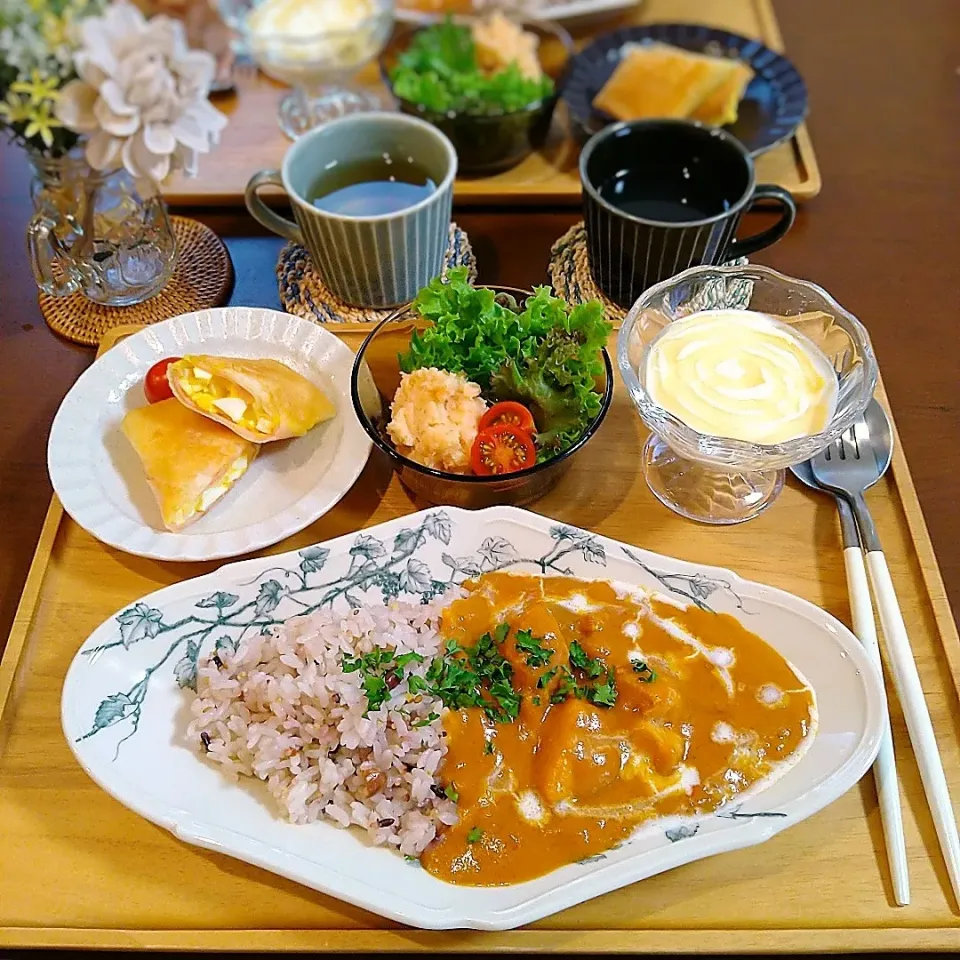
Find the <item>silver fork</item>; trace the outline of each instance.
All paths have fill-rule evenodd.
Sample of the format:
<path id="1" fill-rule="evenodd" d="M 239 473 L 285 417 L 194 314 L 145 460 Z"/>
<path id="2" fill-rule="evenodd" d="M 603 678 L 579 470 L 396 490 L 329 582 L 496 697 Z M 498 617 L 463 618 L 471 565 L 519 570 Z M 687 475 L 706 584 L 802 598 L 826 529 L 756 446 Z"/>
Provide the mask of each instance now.
<path id="1" fill-rule="evenodd" d="M 880 540 L 863 493 L 884 474 L 893 440 L 889 421 L 881 406 L 873 400 L 862 420 L 810 462 L 814 477 L 820 485 L 846 498 L 853 508 L 866 554 L 867 566 L 878 608 L 895 687 L 902 709 L 955 898 L 960 904 L 960 842 L 947 783 L 934 732 L 908 636 Z"/>

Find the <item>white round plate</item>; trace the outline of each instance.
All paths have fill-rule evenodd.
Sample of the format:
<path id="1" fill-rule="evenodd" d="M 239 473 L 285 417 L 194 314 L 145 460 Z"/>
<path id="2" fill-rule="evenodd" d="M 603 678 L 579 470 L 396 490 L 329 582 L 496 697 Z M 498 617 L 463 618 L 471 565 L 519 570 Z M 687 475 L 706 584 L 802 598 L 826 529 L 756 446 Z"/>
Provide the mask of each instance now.
<path id="1" fill-rule="evenodd" d="M 236 556 L 277 542 L 309 525 L 335 505 L 352 486 L 368 459 L 371 445 L 354 414 L 349 391 L 354 354 L 337 337 L 314 324 L 291 315 L 263 308 L 227 307 L 190 313 L 152 326 L 124 340 L 97 360 L 77 381 L 63 401 L 53 423 L 48 446 L 48 467 L 53 488 L 70 516 L 96 538 L 125 552 L 161 560 L 194 561 Z M 233 489 L 204 516 L 178 533 L 167 532 L 138 458 L 119 428 L 127 411 L 146 404 L 141 384 L 149 367 L 162 358 L 193 353 L 277 359 L 320 386 L 337 408 L 336 416 L 303 437 L 264 445 L 255 461 Z"/>

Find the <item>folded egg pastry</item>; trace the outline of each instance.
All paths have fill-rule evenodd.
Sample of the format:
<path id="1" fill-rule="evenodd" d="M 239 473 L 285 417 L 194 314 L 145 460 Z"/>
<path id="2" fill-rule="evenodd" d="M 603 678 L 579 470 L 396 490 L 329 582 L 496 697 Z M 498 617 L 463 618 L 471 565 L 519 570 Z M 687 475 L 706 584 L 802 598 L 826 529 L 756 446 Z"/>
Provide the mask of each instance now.
<path id="1" fill-rule="evenodd" d="M 258 443 L 302 436 L 319 423 L 332 418 L 336 412 L 334 405 L 318 387 L 283 363 L 272 359 L 254 359 L 196 355 L 185 357 L 169 366 L 167 376 L 174 395 L 184 406 L 228 427 L 245 439 Z"/>
<path id="2" fill-rule="evenodd" d="M 149 485 L 156 498 L 164 525 L 171 531 L 177 531 L 196 520 L 221 499 L 244 473 L 259 451 L 258 446 L 208 418 L 198 415 L 174 398 L 129 411 L 120 427 L 140 459 Z"/>

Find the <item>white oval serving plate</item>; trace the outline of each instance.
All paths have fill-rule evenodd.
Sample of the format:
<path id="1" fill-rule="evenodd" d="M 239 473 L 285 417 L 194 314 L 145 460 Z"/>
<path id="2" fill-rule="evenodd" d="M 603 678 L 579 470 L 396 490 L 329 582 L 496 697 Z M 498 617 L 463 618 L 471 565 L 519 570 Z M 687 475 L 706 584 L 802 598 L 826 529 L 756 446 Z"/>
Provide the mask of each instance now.
<path id="1" fill-rule="evenodd" d="M 52 484 L 67 513 L 96 538 L 123 551 L 160 560 L 193 561 L 236 556 L 274 543 L 306 527 L 334 506 L 352 486 L 368 459 L 371 445 L 354 414 L 350 393 L 350 378 L 354 355 L 342 341 L 317 325 L 288 314 L 262 308 L 228 307 L 190 313 L 152 326 L 129 337 L 100 357 L 82 374 L 63 401 L 53 423 L 48 446 L 48 467 Z M 166 531 L 137 455 L 119 429 L 126 411 L 146 404 L 141 385 L 146 372 L 158 359 L 192 353 L 278 359 L 312 381 L 330 397 L 337 409 L 336 417 L 299 438 L 267 444 L 233 489 L 204 516 L 178 533 Z"/>
<path id="2" fill-rule="evenodd" d="M 102 624 L 81 647 L 65 679 L 61 720 L 69 744 L 88 775 L 123 804 L 190 843 L 241 859 L 389 918 L 423 928 L 509 929 L 690 861 L 760 843 L 822 809 L 852 787 L 869 768 L 877 752 L 886 714 L 881 678 L 853 635 L 832 616 L 802 599 L 721 570 L 663 557 L 507 506 L 473 512 L 447 508 L 429 510 L 279 557 L 247 560 L 152 593 Z M 394 596 L 429 598 L 476 573 L 496 569 L 608 578 L 658 591 L 674 602 L 732 614 L 788 658 L 813 686 L 819 703 L 819 729 L 802 759 L 772 783 L 705 818 L 650 823 L 619 848 L 528 882 L 506 887 L 459 887 L 446 884 L 391 851 L 366 845 L 356 834 L 322 822 L 302 827 L 276 819 L 263 784 L 241 789 L 199 758 L 184 740 L 198 656 L 225 636 L 233 642 L 262 625 L 322 607 L 390 601 Z M 363 565 L 365 589 L 358 587 L 357 566 Z"/>

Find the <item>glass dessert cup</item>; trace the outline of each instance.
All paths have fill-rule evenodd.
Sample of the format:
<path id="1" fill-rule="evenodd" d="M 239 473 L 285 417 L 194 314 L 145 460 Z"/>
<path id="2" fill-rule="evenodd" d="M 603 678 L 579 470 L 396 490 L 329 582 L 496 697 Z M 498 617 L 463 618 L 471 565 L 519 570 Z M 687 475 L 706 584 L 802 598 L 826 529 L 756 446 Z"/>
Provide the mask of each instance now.
<path id="1" fill-rule="evenodd" d="M 238 23 L 243 46 L 264 74 L 291 87 L 290 92 L 281 100 L 278 111 L 279 126 L 293 140 L 324 122 L 349 114 L 383 109 L 382 101 L 372 92 L 348 83 L 360 69 L 377 58 L 390 36 L 393 26 L 393 5 L 391 0 L 373 0 L 373 13 L 349 28 L 320 29 L 312 33 L 285 33 L 253 29 L 250 15 L 264 0 L 223 0 L 223 4 L 232 7 L 232 21 Z M 315 3 L 320 13 L 338 0 L 304 0 L 305 4 Z"/>
<path id="2" fill-rule="evenodd" d="M 642 455 L 644 475 L 649 488 L 660 501 L 683 517 L 710 524 L 733 524 L 754 518 L 772 504 L 782 489 L 785 469 L 816 455 L 860 418 L 874 392 L 879 369 L 865 327 L 820 287 L 759 265 L 717 267 L 709 266 L 691 268 L 648 289 L 631 308 L 619 331 L 617 352 L 619 370 L 641 418 L 650 431 Z M 726 308 L 751 310 L 776 317 L 803 334 L 828 357 L 838 376 L 838 397 L 833 417 L 822 432 L 778 444 L 766 445 L 698 433 L 652 400 L 645 386 L 645 366 L 651 343 L 668 324 L 700 311 Z"/>

